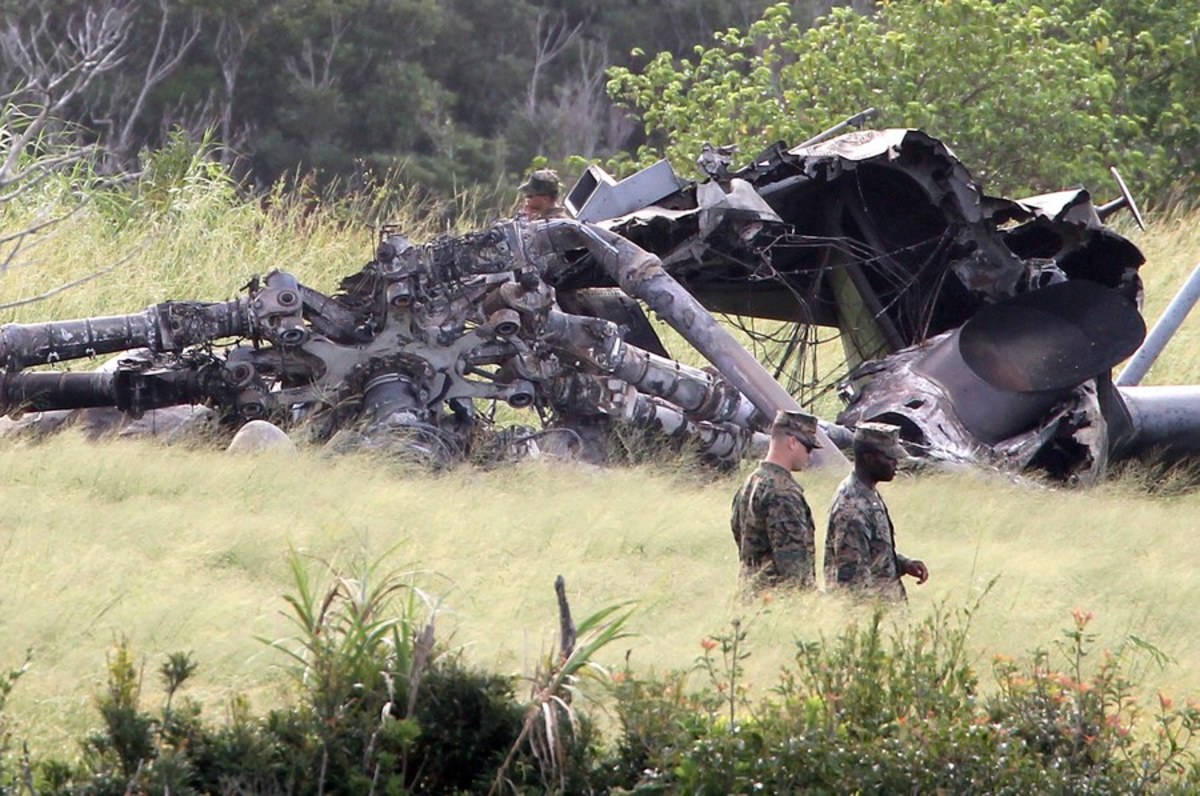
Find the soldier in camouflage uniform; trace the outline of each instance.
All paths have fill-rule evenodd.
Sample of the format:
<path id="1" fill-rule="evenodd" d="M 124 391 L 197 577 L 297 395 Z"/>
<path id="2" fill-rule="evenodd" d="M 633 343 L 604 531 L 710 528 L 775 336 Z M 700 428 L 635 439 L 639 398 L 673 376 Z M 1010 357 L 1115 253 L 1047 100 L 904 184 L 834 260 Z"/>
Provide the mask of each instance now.
<path id="1" fill-rule="evenodd" d="M 876 485 L 894 479 L 898 461 L 908 456 L 899 442 L 899 428 L 879 423 L 862 423 L 854 430 L 854 470 L 839 486 L 831 508 L 823 564 L 827 590 L 848 589 L 864 595 L 894 601 L 904 601 L 908 598 L 900 576 L 909 575 L 924 583 L 930 573 L 923 562 L 900 555 L 896 550 L 893 524 Z"/>
<path id="2" fill-rule="evenodd" d="M 557 173 L 550 169 L 540 169 L 532 172 L 519 189 L 523 197 L 522 213 L 529 220 L 543 220 L 569 217 L 558 201 L 561 184 Z"/>
<path id="3" fill-rule="evenodd" d="M 736 494 L 733 503 L 731 529 L 738 548 L 742 574 L 753 587 L 787 584 L 806 589 L 815 588 L 815 547 L 813 518 L 802 489 L 790 473 L 805 468 L 812 450 L 820 447 L 817 438 L 817 419 L 808 413 L 780 411 L 773 422 L 768 454 Z"/>

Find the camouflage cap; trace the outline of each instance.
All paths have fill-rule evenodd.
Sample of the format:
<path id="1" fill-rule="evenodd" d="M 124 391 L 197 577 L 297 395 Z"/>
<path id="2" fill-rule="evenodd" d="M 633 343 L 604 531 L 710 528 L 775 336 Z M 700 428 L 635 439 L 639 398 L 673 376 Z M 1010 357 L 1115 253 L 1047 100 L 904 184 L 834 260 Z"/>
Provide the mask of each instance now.
<path id="1" fill-rule="evenodd" d="M 898 426 L 875 422 L 864 422 L 857 425 L 854 432 L 854 444 L 878 451 L 891 458 L 897 460 L 909 458 L 904 447 L 900 444 L 899 435 L 900 430 Z"/>
<path id="2" fill-rule="evenodd" d="M 776 415 L 771 427 L 771 432 L 782 431 L 792 435 L 804 442 L 810 448 L 818 448 L 822 447 L 818 441 L 818 418 L 814 415 L 801 411 L 787 411 L 779 410 Z"/>
<path id="3" fill-rule="evenodd" d="M 558 196 L 560 189 L 560 179 L 557 173 L 551 169 L 539 169 L 532 172 L 527 179 L 519 188 L 520 192 L 526 196 Z"/>

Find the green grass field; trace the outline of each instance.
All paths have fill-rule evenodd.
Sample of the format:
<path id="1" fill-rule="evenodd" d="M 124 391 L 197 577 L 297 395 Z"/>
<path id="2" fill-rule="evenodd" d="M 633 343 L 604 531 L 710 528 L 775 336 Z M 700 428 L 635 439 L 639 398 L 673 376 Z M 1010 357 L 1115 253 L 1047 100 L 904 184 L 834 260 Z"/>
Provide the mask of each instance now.
<path id="1" fill-rule="evenodd" d="M 826 595 L 782 595 L 769 602 L 739 596 L 727 507 L 741 475 L 699 474 L 668 466 L 606 469 L 535 462 L 508 470 L 413 474 L 365 457 L 330 459 L 314 453 L 250 458 L 125 440 L 93 445 L 68 434 L 38 445 L 6 441 L 0 450 L 0 667 L 17 666 L 30 646 L 34 661 L 10 698 L 7 714 L 35 750 L 73 752 L 71 741 L 98 721 L 92 706 L 113 640 L 125 637 L 147 660 L 145 699 L 158 699 L 155 670 L 166 653 L 193 650 L 202 668 L 186 690 L 217 717 L 235 693 L 264 710 L 284 695 L 281 655 L 255 639 L 288 635 L 283 596 L 289 589 L 288 550 L 333 563 L 383 559 L 444 600 L 439 635 L 475 663 L 503 672 L 526 672 L 553 641 L 557 620 L 552 580 L 562 573 L 578 617 L 612 603 L 634 600 L 636 637 L 606 651 L 608 663 L 658 670 L 689 667 L 701 652 L 700 641 L 740 618 L 749 628 L 749 677 L 757 694 L 766 694 L 798 641 L 836 633 L 865 609 Z M 1099 645 L 1118 650 L 1133 636 L 1155 644 L 1171 661 L 1162 667 L 1135 657 L 1145 693 L 1200 694 L 1200 627 L 1193 617 L 1200 600 L 1200 547 L 1194 538 L 1200 493 L 1152 497 L 1133 475 L 1090 491 L 1067 491 L 976 472 L 902 478 L 885 488 L 902 552 L 925 559 L 933 576 L 892 619 L 904 623 L 939 607 L 968 607 L 994 581 L 973 620 L 974 656 L 985 674 L 994 653 L 1019 654 L 1055 643 L 1075 608 L 1094 612 Z M 134 311 L 166 297 L 227 298 L 252 274 L 280 265 L 322 288 L 365 263 L 373 243 L 369 232 L 336 229 L 296 216 L 279 224 L 199 204 L 156 231 L 114 232 L 84 217 L 25 268 L 0 275 L 0 295 L 6 301 L 38 293 L 127 254 L 129 262 L 86 287 L 8 312 L 3 322 Z M 1158 218 L 1148 234 L 1131 233 L 1148 256 L 1146 315 L 1152 322 L 1192 268 L 1200 247 L 1200 215 L 1181 213 Z M 1190 320 L 1146 383 L 1200 383 L 1200 318 Z M 823 519 L 838 477 L 824 471 L 802 477 L 816 514 Z"/>
<path id="2" fill-rule="evenodd" d="M 640 635 L 608 653 L 615 665 L 628 647 L 635 668 L 687 668 L 701 652 L 699 641 L 741 617 L 750 627 L 750 681 L 764 693 L 798 640 L 834 634 L 863 609 L 826 595 L 784 595 L 770 602 L 741 598 L 726 514 L 735 476 L 711 480 L 649 468 L 597 469 L 531 463 L 513 470 L 483 473 L 464 468 L 443 476 L 400 474 L 366 458 L 328 460 L 319 456 L 242 458 L 128 442 L 95 445 L 67 435 L 38 446 L 17 445 L 0 450 L 0 498 L 3 502 L 0 619 L 7 664 L 16 664 L 25 646 L 34 647 L 34 662 L 11 699 L 10 714 L 36 742 L 57 748 L 96 719 L 89 706 L 103 676 L 105 651 L 122 636 L 149 659 L 148 673 L 171 651 L 194 651 L 202 667 L 191 692 L 218 716 L 232 693 L 244 693 L 261 706 L 276 698 L 282 657 L 255 639 L 287 636 L 282 594 L 290 589 L 286 561 L 290 547 L 323 562 L 386 559 L 393 568 L 413 571 L 422 587 L 445 600 L 439 634 L 477 663 L 504 672 L 524 672 L 552 642 L 557 620 L 552 584 L 556 574 L 564 575 L 577 615 L 632 598 L 638 605 L 632 627 Z M 928 585 L 910 588 L 910 608 L 893 618 L 921 617 L 937 606 L 968 606 L 995 579 L 973 622 L 977 661 L 986 673 L 992 653 L 1019 654 L 1054 642 L 1076 608 L 1093 612 L 1102 647 L 1117 650 L 1131 633 L 1153 643 L 1174 661 L 1164 668 L 1145 666 L 1145 688 L 1177 694 L 1200 693 L 1200 631 L 1194 621 L 1200 551 L 1193 538 L 1200 496 L 1151 497 L 1120 483 L 1085 492 L 1054 490 L 974 473 L 902 479 L 885 488 L 904 552 L 924 558 L 934 573 Z M 804 479 L 817 512 L 829 504 L 836 478 L 824 472 Z M 158 698 L 148 675 L 146 698 Z"/>

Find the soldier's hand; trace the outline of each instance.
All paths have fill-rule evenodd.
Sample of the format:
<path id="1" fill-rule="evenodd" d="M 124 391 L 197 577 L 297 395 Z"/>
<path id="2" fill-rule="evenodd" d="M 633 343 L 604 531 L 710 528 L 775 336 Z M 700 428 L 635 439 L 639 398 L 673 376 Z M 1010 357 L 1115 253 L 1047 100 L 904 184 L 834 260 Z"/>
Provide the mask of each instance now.
<path id="1" fill-rule="evenodd" d="M 927 581 L 929 574 L 927 566 L 920 560 L 911 559 L 906 562 L 904 569 L 904 574 L 917 578 L 917 583 L 922 584 Z"/>

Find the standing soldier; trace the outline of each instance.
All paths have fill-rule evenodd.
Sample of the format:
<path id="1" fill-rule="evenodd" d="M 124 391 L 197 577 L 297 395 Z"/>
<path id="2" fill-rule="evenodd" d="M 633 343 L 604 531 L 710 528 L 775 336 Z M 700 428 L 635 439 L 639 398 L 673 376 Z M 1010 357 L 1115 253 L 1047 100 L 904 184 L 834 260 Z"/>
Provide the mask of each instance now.
<path id="1" fill-rule="evenodd" d="M 731 529 L 738 548 L 742 574 L 755 587 L 786 584 L 805 589 L 815 588 L 815 548 L 813 519 L 802 488 L 792 476 L 792 472 L 803 470 L 812 451 L 820 446 L 817 440 L 817 418 L 809 413 L 779 411 L 772 424 L 767 455 L 736 494 L 733 503 Z"/>
<path id="2" fill-rule="evenodd" d="M 923 585 L 929 574 L 926 565 L 921 561 L 904 557 L 896 551 L 893 525 L 876 485 L 894 479 L 898 461 L 908 455 L 899 442 L 899 427 L 880 423 L 859 423 L 853 439 L 854 470 L 839 486 L 831 508 L 824 557 L 824 568 L 827 591 L 842 588 L 892 601 L 906 601 L 906 592 L 900 576 L 910 575 Z"/>
<path id="3" fill-rule="evenodd" d="M 532 172 L 519 188 L 523 198 L 523 213 L 528 220 L 545 220 L 569 217 L 558 201 L 560 190 L 560 181 L 557 173 L 551 169 L 539 169 Z"/>

